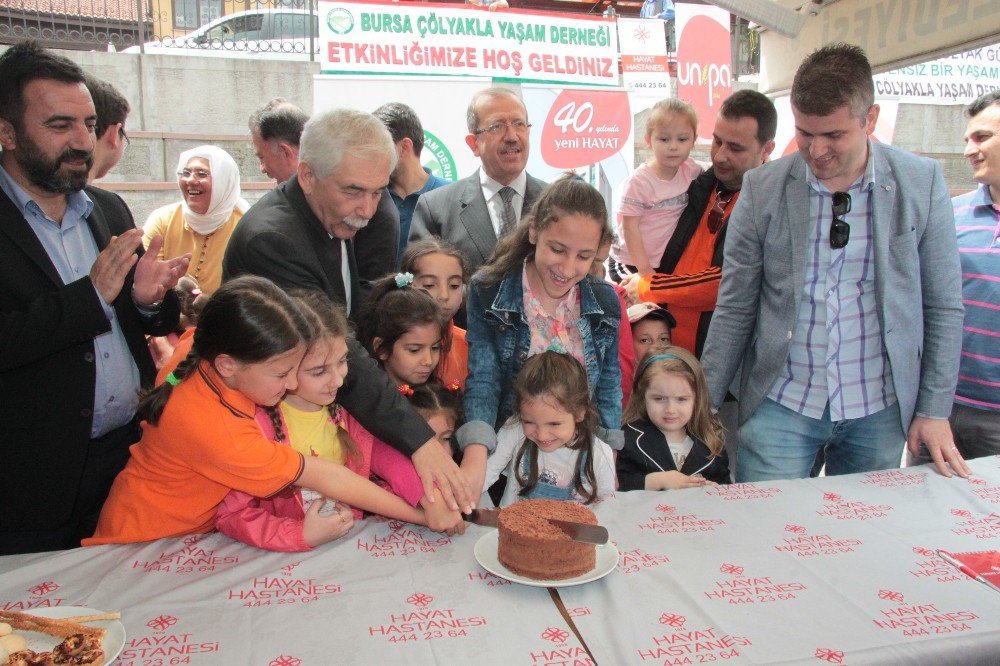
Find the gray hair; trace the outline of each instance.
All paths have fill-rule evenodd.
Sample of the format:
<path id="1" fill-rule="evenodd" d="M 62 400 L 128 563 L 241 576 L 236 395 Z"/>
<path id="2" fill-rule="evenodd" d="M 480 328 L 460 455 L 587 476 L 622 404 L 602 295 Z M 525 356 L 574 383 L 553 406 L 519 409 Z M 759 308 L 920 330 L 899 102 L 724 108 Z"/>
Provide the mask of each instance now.
<path id="1" fill-rule="evenodd" d="M 349 109 L 339 108 L 316 114 L 306 123 L 301 137 L 299 159 L 309 165 L 319 179 L 326 178 L 338 167 L 345 153 L 361 158 L 374 158 L 383 157 L 390 160 L 390 171 L 396 167 L 397 155 L 391 135 L 382 122 L 370 113 Z"/>
<path id="2" fill-rule="evenodd" d="M 479 120 L 477 114 L 476 109 L 481 100 L 488 99 L 495 99 L 505 97 L 512 98 L 519 102 L 525 110 L 525 119 L 527 119 L 527 110 L 523 101 L 517 93 L 507 88 L 499 87 L 491 87 L 479 91 L 474 94 L 467 109 L 467 126 L 469 134 L 474 134 L 479 128 L 478 124 Z"/>

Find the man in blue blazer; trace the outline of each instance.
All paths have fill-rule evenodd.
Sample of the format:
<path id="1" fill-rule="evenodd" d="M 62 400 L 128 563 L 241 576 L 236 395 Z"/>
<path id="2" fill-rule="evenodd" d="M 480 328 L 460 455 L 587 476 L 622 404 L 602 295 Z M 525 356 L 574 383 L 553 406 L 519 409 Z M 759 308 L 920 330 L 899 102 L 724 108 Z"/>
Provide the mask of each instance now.
<path id="1" fill-rule="evenodd" d="M 512 228 L 504 219 L 505 207 L 515 223 L 528 213 L 546 183 L 531 176 L 525 170 L 528 157 L 530 127 L 525 106 L 518 96 L 509 89 L 496 87 L 483 90 L 474 95 L 467 111 L 468 134 L 466 141 L 473 153 L 481 160 L 482 168 L 470 176 L 420 196 L 410 226 L 409 243 L 426 238 L 439 237 L 454 243 L 466 257 L 473 271 L 490 258 L 499 238 Z M 509 190 L 510 194 L 506 203 L 503 195 Z"/>
<path id="2" fill-rule="evenodd" d="M 923 443 L 942 474 L 969 472 L 954 444 L 948 423 L 957 377 L 963 313 L 959 262 L 949 195 L 938 163 L 870 140 L 878 115 L 869 61 L 860 47 L 832 43 L 807 57 L 794 77 L 791 99 L 799 152 L 748 172 L 730 223 L 718 303 L 702 357 L 714 404 L 718 407 L 731 387 L 739 400 L 740 444 L 736 481 L 808 477 L 817 458 L 825 456 L 827 474 L 842 474 L 898 467 L 904 440 L 915 453 Z"/>

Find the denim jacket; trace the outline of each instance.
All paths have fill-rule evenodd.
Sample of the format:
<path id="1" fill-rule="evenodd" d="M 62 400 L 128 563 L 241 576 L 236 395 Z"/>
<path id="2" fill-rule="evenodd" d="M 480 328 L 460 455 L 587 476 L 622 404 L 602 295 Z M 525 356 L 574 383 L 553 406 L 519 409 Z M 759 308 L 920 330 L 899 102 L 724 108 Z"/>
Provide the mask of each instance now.
<path id="1" fill-rule="evenodd" d="M 496 432 L 514 412 L 514 380 L 527 358 L 531 339 L 530 328 L 523 311 L 522 273 L 518 271 L 497 284 L 488 286 L 472 282 L 467 309 L 468 375 L 464 400 L 466 423 L 456 434 L 462 448 L 471 443 L 484 444 L 492 451 L 496 444 Z M 588 275 L 580 284 L 580 318 L 577 325 L 583 343 L 590 394 L 597 408 L 601 427 L 596 434 L 614 449 L 621 449 L 625 439 L 621 430 L 621 371 L 618 354 L 621 307 L 616 293 L 611 285 Z"/>

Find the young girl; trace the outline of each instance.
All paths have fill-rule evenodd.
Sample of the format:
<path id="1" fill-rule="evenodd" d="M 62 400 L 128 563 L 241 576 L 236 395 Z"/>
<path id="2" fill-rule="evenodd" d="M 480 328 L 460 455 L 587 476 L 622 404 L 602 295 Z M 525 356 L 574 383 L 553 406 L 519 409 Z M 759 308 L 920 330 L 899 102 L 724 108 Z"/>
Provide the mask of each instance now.
<path id="1" fill-rule="evenodd" d="M 508 482 L 499 506 L 507 506 L 523 498 L 536 498 L 579 501 L 589 504 L 615 492 L 614 457 L 609 446 L 595 436 L 596 414 L 586 388 L 586 374 L 582 365 L 570 355 L 552 351 L 546 351 L 529 359 L 515 381 L 516 412 L 498 434 L 497 447 L 488 460 L 483 493 L 506 471 Z"/>
<path id="2" fill-rule="evenodd" d="M 435 300 L 445 321 L 449 322 L 443 341 L 441 358 L 435 375 L 446 385 L 458 380 L 460 388 L 464 388 L 468 369 L 468 347 L 465 330 L 454 325 L 454 317 L 461 307 L 469 274 L 468 264 L 464 255 L 452 243 L 436 238 L 430 238 L 410 244 L 402 255 L 400 271 L 414 275 L 413 286 L 426 292 Z"/>
<path id="3" fill-rule="evenodd" d="M 471 282 L 468 310 L 469 373 L 464 401 L 467 422 L 457 432 L 460 445 L 480 444 L 491 450 L 496 444 L 496 431 L 504 425 L 515 408 L 513 381 L 528 358 L 555 345 L 581 362 L 586 370 L 587 386 L 597 408 L 601 428 L 597 434 L 614 448 L 621 448 L 621 369 L 618 358 L 621 305 L 612 286 L 588 273 L 601 245 L 611 237 L 604 200 L 594 188 L 569 173 L 547 187 L 518 227 L 499 242 L 491 261 L 480 269 Z"/>
<path id="4" fill-rule="evenodd" d="M 205 306 L 189 353 L 161 384 L 142 399 L 138 412 L 143 421 L 143 438 L 131 448 L 131 459 L 116 480 L 102 511 L 95 535 L 83 545 L 136 542 L 208 532 L 214 527 L 218 505 L 233 488 L 261 498 L 272 497 L 291 485 L 313 489 L 326 496 L 356 506 L 411 522 L 424 523 L 424 514 L 340 465 L 316 457 L 304 456 L 286 446 L 272 442 L 263 437 L 254 416 L 257 405 L 272 406 L 280 401 L 286 390 L 296 388 L 296 369 L 304 354 L 311 334 L 308 322 L 291 298 L 265 278 L 241 277 L 222 285 Z"/>
<path id="5" fill-rule="evenodd" d="M 296 388 L 288 391 L 277 407 L 258 407 L 256 419 L 268 440 L 287 443 L 300 454 L 344 464 L 363 479 L 374 473 L 388 482 L 389 490 L 414 507 L 424 498 L 422 485 L 409 459 L 371 435 L 333 401 L 347 374 L 347 337 L 350 333 L 345 315 L 320 292 L 306 292 L 295 297 L 313 331 L 312 342 L 298 368 Z M 219 507 L 216 524 L 218 530 L 236 539 L 260 548 L 283 551 L 302 551 L 343 536 L 362 515 L 360 511 L 329 503 L 315 491 L 290 488 L 271 498 L 261 499 L 240 491 L 231 491 Z M 444 509 L 435 503 L 425 504 L 427 510 Z"/>
<path id="6" fill-rule="evenodd" d="M 456 429 L 463 419 L 462 404 L 462 392 L 456 380 L 447 385 L 434 381 L 413 387 L 408 397 L 410 403 L 427 422 L 435 432 L 438 440 L 449 455 L 457 459 L 459 450 L 454 437 Z"/>
<path id="7" fill-rule="evenodd" d="M 633 274 L 646 275 L 653 274 L 687 204 L 687 191 L 690 184 L 701 172 L 701 168 L 689 155 L 695 143 L 697 128 L 697 114 L 690 104 L 675 98 L 658 101 L 651 110 L 647 119 L 645 141 L 652 154 L 649 161 L 639 166 L 623 186 L 615 238 L 610 257 L 609 274 L 616 283 Z"/>
<path id="8" fill-rule="evenodd" d="M 160 369 L 173 356 L 174 349 L 180 340 L 193 334 L 193 330 L 197 325 L 198 318 L 209 296 L 200 289 L 198 282 L 194 278 L 185 275 L 180 278 L 174 289 L 178 296 L 180 316 L 177 328 L 166 336 L 153 336 L 149 338 L 148 345 L 156 368 Z"/>
<path id="9" fill-rule="evenodd" d="M 374 282 L 367 299 L 358 317 L 358 339 L 372 357 L 377 361 L 396 384 L 410 386 L 422 384 L 429 380 L 438 366 L 446 324 L 436 303 L 427 293 L 412 286 L 414 276 L 408 272 L 384 277 Z"/>
<path id="10" fill-rule="evenodd" d="M 655 347 L 647 353 L 637 372 L 633 392 L 625 414 L 625 446 L 616 459 L 620 490 L 666 490 L 729 483 L 730 479 L 721 423 L 711 410 L 706 382 L 701 365 L 691 353 L 678 346 Z"/>

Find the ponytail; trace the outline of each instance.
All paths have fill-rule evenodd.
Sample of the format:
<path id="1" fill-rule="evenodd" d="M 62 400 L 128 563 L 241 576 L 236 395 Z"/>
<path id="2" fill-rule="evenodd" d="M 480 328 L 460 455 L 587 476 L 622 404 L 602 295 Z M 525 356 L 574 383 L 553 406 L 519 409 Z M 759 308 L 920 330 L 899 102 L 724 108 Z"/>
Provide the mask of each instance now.
<path id="1" fill-rule="evenodd" d="M 179 383 L 196 371 L 200 360 L 198 353 L 193 348 L 187 355 L 168 376 L 168 379 L 158 386 L 140 393 L 140 401 L 136 411 L 141 420 L 147 421 L 153 425 L 157 425 L 160 417 L 172 392 L 174 385 L 170 380 L 171 375 Z"/>

